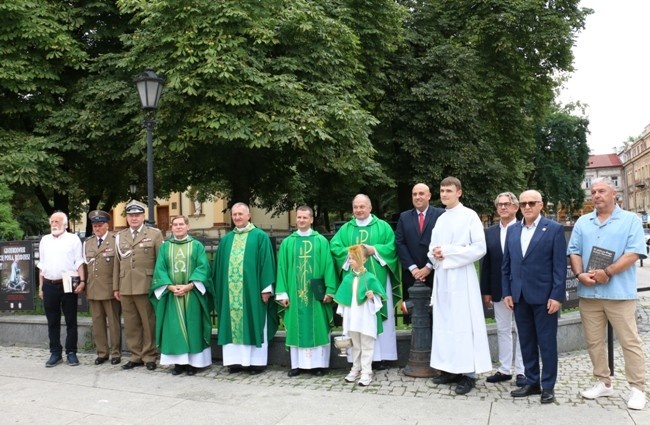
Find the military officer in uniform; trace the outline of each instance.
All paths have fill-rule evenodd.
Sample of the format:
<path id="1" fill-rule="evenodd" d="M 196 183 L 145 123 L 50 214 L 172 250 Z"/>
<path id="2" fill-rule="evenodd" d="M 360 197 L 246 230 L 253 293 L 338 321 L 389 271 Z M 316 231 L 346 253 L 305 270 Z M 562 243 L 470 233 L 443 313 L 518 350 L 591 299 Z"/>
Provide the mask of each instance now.
<path id="1" fill-rule="evenodd" d="M 83 245 L 84 259 L 87 269 L 87 296 L 92 316 L 92 332 L 97 352 L 96 365 L 104 364 L 111 356 L 111 364 L 115 365 L 121 362 L 121 339 L 120 302 L 115 299 L 113 292 L 113 273 L 116 253 L 114 232 L 108 231 L 110 216 L 107 212 L 100 210 L 94 210 L 87 215 L 92 224 L 93 235 L 85 240 Z"/>
<path id="2" fill-rule="evenodd" d="M 113 288 L 115 298 L 121 302 L 127 347 L 131 353 L 131 358 L 122 368 L 126 370 L 146 365 L 147 369 L 152 371 L 156 369 L 156 361 L 157 353 L 155 343 L 155 314 L 148 297 L 159 248 L 163 241 L 160 230 L 144 225 L 145 205 L 137 201 L 130 201 L 125 208 L 127 222 L 129 227 L 119 232 L 116 236 L 116 260 L 114 265 Z"/>

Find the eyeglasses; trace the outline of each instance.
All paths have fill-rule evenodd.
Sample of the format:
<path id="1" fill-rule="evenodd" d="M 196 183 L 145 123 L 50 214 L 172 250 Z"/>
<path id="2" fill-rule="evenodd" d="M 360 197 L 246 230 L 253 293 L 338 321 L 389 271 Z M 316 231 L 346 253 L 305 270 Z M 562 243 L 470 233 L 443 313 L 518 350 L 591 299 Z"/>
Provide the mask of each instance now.
<path id="1" fill-rule="evenodd" d="M 497 208 L 508 208 L 513 205 L 511 202 L 506 202 L 504 203 L 498 203 L 496 204 Z"/>
<path id="2" fill-rule="evenodd" d="M 527 208 L 525 207 L 533 208 L 536 204 L 542 202 L 540 201 L 530 201 L 526 202 L 520 202 L 521 209 L 522 208 Z"/>

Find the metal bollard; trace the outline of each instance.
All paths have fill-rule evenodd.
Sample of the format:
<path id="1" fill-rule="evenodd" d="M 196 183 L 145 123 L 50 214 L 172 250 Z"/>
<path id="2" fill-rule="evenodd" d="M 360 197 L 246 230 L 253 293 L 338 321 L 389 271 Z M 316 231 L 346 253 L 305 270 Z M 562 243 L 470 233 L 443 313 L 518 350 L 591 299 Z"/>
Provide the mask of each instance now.
<path id="1" fill-rule="evenodd" d="M 405 375 L 415 377 L 433 377 L 436 373 L 434 369 L 430 367 L 431 347 L 432 341 L 431 318 L 429 312 L 429 308 L 431 293 L 431 289 L 421 282 L 418 281 L 408 290 L 410 298 L 406 303 L 406 307 L 411 317 L 412 330 L 409 357 L 406 365 L 403 371 Z"/>

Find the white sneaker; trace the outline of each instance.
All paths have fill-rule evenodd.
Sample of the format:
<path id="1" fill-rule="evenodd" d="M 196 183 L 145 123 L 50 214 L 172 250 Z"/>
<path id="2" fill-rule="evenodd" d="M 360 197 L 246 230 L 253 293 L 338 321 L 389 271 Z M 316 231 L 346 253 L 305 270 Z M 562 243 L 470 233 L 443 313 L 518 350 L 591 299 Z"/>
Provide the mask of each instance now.
<path id="1" fill-rule="evenodd" d="M 636 388 L 632 388 L 630 394 L 627 405 L 629 409 L 640 410 L 644 409 L 646 402 L 646 396 L 643 392 Z"/>
<path id="2" fill-rule="evenodd" d="M 346 382 L 352 383 L 356 381 L 360 377 L 360 373 L 358 372 L 352 372 L 352 371 L 344 378 Z"/>
<path id="3" fill-rule="evenodd" d="M 592 388 L 581 392 L 582 397 L 588 399 L 595 399 L 601 397 L 606 397 L 614 395 L 613 384 L 610 384 L 610 387 L 608 387 L 602 382 L 600 382 Z"/>
<path id="4" fill-rule="evenodd" d="M 366 374 L 362 375 L 360 380 L 359 381 L 358 385 L 363 386 L 369 386 L 372 381 L 372 379 L 370 375 L 364 375 Z"/>

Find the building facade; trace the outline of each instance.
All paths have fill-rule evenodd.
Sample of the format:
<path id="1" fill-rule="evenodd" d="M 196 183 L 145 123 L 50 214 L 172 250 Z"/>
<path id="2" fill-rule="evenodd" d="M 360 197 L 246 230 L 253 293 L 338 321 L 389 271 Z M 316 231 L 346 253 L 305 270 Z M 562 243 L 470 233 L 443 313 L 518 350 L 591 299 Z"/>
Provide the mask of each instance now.
<path id="1" fill-rule="evenodd" d="M 623 208 L 637 213 L 646 226 L 648 221 L 647 217 L 650 207 L 650 124 L 645 127 L 641 136 L 632 142 L 627 144 L 624 149 L 619 155 L 623 165 L 624 187 Z"/>

